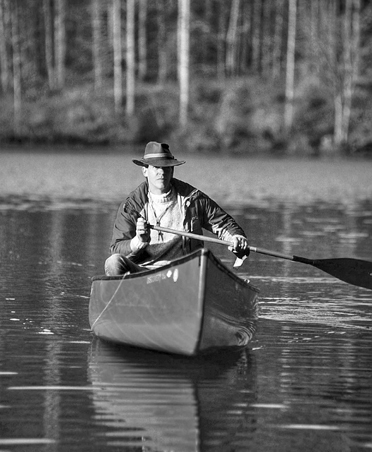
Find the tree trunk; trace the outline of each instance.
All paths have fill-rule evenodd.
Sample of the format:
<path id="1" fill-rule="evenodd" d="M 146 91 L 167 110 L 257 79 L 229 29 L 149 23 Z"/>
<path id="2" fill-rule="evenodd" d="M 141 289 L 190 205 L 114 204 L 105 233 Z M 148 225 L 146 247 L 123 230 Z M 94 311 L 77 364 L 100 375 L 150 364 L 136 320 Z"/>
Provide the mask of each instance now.
<path id="1" fill-rule="evenodd" d="M 355 87 L 355 83 L 358 72 L 359 64 L 360 28 L 360 0 L 346 0 L 343 27 L 343 70 L 341 91 L 335 95 L 335 120 L 334 139 L 335 145 L 339 147 L 347 144 L 349 135 L 349 127 L 351 112 L 352 99 Z"/>
<path id="2" fill-rule="evenodd" d="M 135 15 L 135 0 L 127 0 L 127 9 L 126 32 L 127 37 L 126 44 L 126 114 L 128 117 L 133 116 L 134 112 L 135 100 L 135 31 L 134 27 Z"/>
<path id="3" fill-rule="evenodd" d="M 53 91 L 55 88 L 55 73 L 54 58 L 53 45 L 54 39 L 52 13 L 52 8 L 50 0 L 44 0 L 43 4 L 45 27 L 45 51 L 46 65 L 49 87 Z"/>
<path id="4" fill-rule="evenodd" d="M 283 0 L 276 0 L 275 7 L 275 20 L 274 39 L 272 53 L 272 74 L 274 78 L 278 78 L 281 74 L 282 64 L 282 55 L 283 31 L 283 27 L 284 19 L 283 21 L 284 9 L 284 5 Z"/>
<path id="5" fill-rule="evenodd" d="M 249 69 L 251 62 L 251 53 L 252 49 L 250 35 L 251 37 L 251 10 L 249 2 L 242 2 L 242 21 L 241 28 L 242 26 L 241 35 L 241 42 L 240 61 L 239 68 L 241 72 L 245 73 Z"/>
<path id="6" fill-rule="evenodd" d="M 203 28 L 202 38 L 201 47 L 202 45 L 201 58 L 201 65 L 203 69 L 207 68 L 210 63 L 210 59 L 209 52 L 210 46 L 209 44 L 210 40 L 209 35 L 210 37 L 214 30 L 212 4 L 211 0 L 204 0 Z"/>
<path id="7" fill-rule="evenodd" d="M 157 17 L 158 31 L 158 37 L 157 41 L 158 49 L 158 83 L 162 85 L 165 83 L 167 76 L 167 59 L 166 36 L 166 23 L 165 18 L 166 10 L 164 0 L 157 0 L 158 13 Z M 178 44 L 179 47 L 179 41 Z"/>
<path id="8" fill-rule="evenodd" d="M 229 75 L 235 75 L 236 73 L 237 48 L 238 32 L 238 24 L 239 16 L 240 0 L 233 0 L 231 6 L 230 18 L 229 25 L 226 38 L 227 47 L 226 54 L 226 70 Z"/>
<path id="9" fill-rule="evenodd" d="M 114 99 L 115 111 L 118 115 L 121 111 L 122 105 L 122 51 L 121 28 L 121 0 L 113 0 L 112 16 L 113 22 L 112 21 L 113 31 L 113 42 L 114 64 Z"/>
<path id="10" fill-rule="evenodd" d="M 265 0 L 263 4 L 262 23 L 262 71 L 264 76 L 270 75 L 272 62 L 272 44 L 273 38 L 271 30 L 272 29 L 271 18 L 271 14 L 272 2 L 268 0 Z"/>
<path id="11" fill-rule="evenodd" d="M 189 89 L 189 39 L 190 17 L 190 0 L 179 0 L 178 28 L 179 30 L 179 75 L 180 97 L 180 109 L 179 116 L 180 124 L 183 128 L 187 125 L 188 119 Z"/>
<path id="12" fill-rule="evenodd" d="M 101 55 L 102 32 L 101 9 L 101 0 L 92 0 L 92 29 L 93 35 L 92 52 L 93 56 L 94 78 L 94 86 L 97 91 L 102 87 L 103 79 L 103 67 Z"/>
<path id="13" fill-rule="evenodd" d="M 146 78 L 147 70 L 147 34 L 146 30 L 147 14 L 147 0 L 139 0 L 139 8 L 138 41 L 138 61 L 139 59 L 138 68 L 138 78 L 142 81 Z"/>
<path id="14" fill-rule="evenodd" d="M 225 53 L 225 47 L 226 25 L 226 11 L 227 7 L 225 2 L 220 2 L 218 6 L 219 10 L 218 19 L 217 46 L 217 74 L 219 79 L 224 79 L 226 73 L 225 62 L 226 64 Z"/>
<path id="15" fill-rule="evenodd" d="M 318 17 L 319 21 L 322 21 L 322 31 L 319 31 L 318 41 L 320 49 L 326 49 L 322 52 L 326 55 L 326 59 L 325 63 L 329 65 L 326 75 L 326 82 L 332 86 L 336 98 L 340 89 L 339 84 L 339 71 L 338 50 L 340 43 L 338 29 L 339 28 L 338 21 L 337 0 L 330 0 L 328 8 L 323 3 L 319 3 Z"/>
<path id="16" fill-rule="evenodd" d="M 287 52 L 286 80 L 285 101 L 285 111 L 284 116 L 285 128 L 287 132 L 291 129 L 293 121 L 293 112 L 294 90 L 295 57 L 296 24 L 297 8 L 297 0 L 289 0 L 289 20 L 288 29 Z"/>
<path id="17" fill-rule="evenodd" d="M 258 73 L 261 71 L 261 28 L 262 0 L 252 0 L 252 61 L 252 70 Z"/>
<path id="18" fill-rule="evenodd" d="M 322 17 L 321 10 L 321 6 L 319 0 L 315 1 L 316 2 L 311 2 L 310 7 L 310 24 L 309 51 L 306 57 L 309 59 L 308 66 L 309 70 L 312 71 L 316 68 L 316 61 L 313 60 L 318 57 L 316 57 L 318 49 L 318 41 L 322 32 L 322 28 L 320 22 Z"/>
<path id="19" fill-rule="evenodd" d="M 9 23 L 9 0 L 0 0 L 0 59 L 1 81 L 1 88 L 4 93 L 9 89 L 11 75 L 10 72 L 10 65 L 8 52 L 7 47 L 7 43 L 9 40 L 9 31 L 8 27 Z"/>
<path id="20" fill-rule="evenodd" d="M 20 38 L 19 15 L 20 13 L 18 4 L 18 0 L 12 0 L 11 9 L 12 35 L 12 42 L 13 64 L 13 71 L 14 107 L 14 127 L 15 135 L 18 136 L 21 134 L 21 116 L 22 106 L 21 83 L 21 57 Z"/>
<path id="21" fill-rule="evenodd" d="M 55 42 L 56 74 L 56 84 L 59 89 L 63 88 L 65 83 L 65 69 L 66 47 L 66 26 L 65 22 L 66 16 L 66 0 L 55 0 Z"/>

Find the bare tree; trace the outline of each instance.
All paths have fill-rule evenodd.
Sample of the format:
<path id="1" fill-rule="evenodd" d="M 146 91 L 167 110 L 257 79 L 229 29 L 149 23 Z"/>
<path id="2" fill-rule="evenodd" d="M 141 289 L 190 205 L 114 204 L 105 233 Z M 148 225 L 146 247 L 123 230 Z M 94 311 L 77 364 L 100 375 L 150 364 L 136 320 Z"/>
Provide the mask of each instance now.
<path id="1" fill-rule="evenodd" d="M 284 11 L 284 4 L 283 0 L 276 0 L 275 5 L 275 24 L 273 45 L 272 54 L 272 74 L 275 79 L 281 74 L 281 60 L 283 36 L 283 27 L 284 21 L 283 17 Z"/>
<path id="2" fill-rule="evenodd" d="M 218 6 L 219 9 L 218 14 L 218 21 L 217 44 L 217 70 L 218 78 L 222 80 L 225 76 L 226 70 L 225 63 L 226 65 L 225 50 L 225 40 L 227 32 L 226 20 L 227 12 L 227 6 L 225 2 L 220 2 Z"/>
<path id="3" fill-rule="evenodd" d="M 126 40 L 126 112 L 127 116 L 131 116 L 134 114 L 135 100 L 135 29 L 134 25 L 135 15 L 135 0 L 127 0 L 126 32 L 127 39 Z"/>
<path id="4" fill-rule="evenodd" d="M 306 58 L 311 61 L 311 68 L 318 73 L 319 79 L 323 85 L 329 88 L 333 97 L 334 111 L 334 125 L 333 142 L 336 147 L 341 147 L 348 143 L 349 135 L 349 127 L 352 105 L 352 100 L 359 69 L 360 48 L 360 12 L 361 4 L 360 0 L 345 0 L 344 8 L 340 9 L 338 0 L 330 0 L 326 3 L 319 0 L 312 7 L 311 12 L 310 35 L 311 51 Z"/>
<path id="5" fill-rule="evenodd" d="M 102 87 L 103 77 L 103 65 L 101 55 L 102 31 L 101 8 L 101 0 L 92 0 L 91 8 L 92 10 L 92 27 L 93 33 L 92 50 L 93 56 L 94 78 L 94 86 L 97 91 Z"/>
<path id="6" fill-rule="evenodd" d="M 320 7 L 319 0 L 315 0 L 308 5 L 306 10 L 304 6 L 304 22 L 309 24 L 306 28 L 305 33 L 305 37 L 309 36 L 308 37 L 307 42 L 308 43 L 307 48 L 306 59 L 307 67 L 309 71 L 314 71 L 314 60 L 313 56 L 316 54 L 317 48 L 317 42 L 319 30 L 319 23 L 318 18 L 320 15 Z M 310 19 L 307 21 L 308 17 Z"/>
<path id="7" fill-rule="evenodd" d="M 51 0 L 43 0 L 43 7 L 45 27 L 45 56 L 49 87 L 51 90 L 55 89 L 55 77 L 54 54 L 54 48 L 53 44 L 54 40 L 53 19 Z"/>
<path id="8" fill-rule="evenodd" d="M 181 127 L 185 127 L 187 125 L 188 117 L 189 93 L 189 41 L 190 19 L 190 0 L 179 0 L 178 4 L 179 8 L 178 16 L 179 44 L 179 70 L 180 102 L 180 107 L 179 118 Z"/>
<path id="9" fill-rule="evenodd" d="M 250 3 L 246 2 L 242 2 L 241 9 L 241 31 L 240 36 L 241 34 L 240 42 L 241 40 L 240 51 L 240 63 L 239 65 L 240 69 L 243 73 L 249 68 L 251 61 L 251 53 L 252 49 L 251 40 L 251 30 L 252 26 L 251 21 L 251 10 Z"/>
<path id="10" fill-rule="evenodd" d="M 163 84 L 165 83 L 167 75 L 167 61 L 166 32 L 166 27 L 165 14 L 166 16 L 165 0 L 157 0 L 157 4 L 158 12 L 157 16 L 158 34 L 157 42 L 158 52 L 158 83 Z"/>
<path id="11" fill-rule="evenodd" d="M 252 61 L 252 67 L 255 72 L 260 72 L 261 68 L 261 44 L 262 46 L 261 37 L 261 26 L 262 22 L 261 18 L 262 14 L 262 0 L 252 0 Z"/>
<path id="12" fill-rule="evenodd" d="M 209 62 L 209 45 L 210 37 L 213 33 L 213 9 L 211 0 L 204 0 L 204 11 L 202 15 L 202 22 L 201 57 L 201 65 L 204 69 Z"/>
<path id="13" fill-rule="evenodd" d="M 12 40 L 13 66 L 13 79 L 14 101 L 14 129 L 16 135 L 20 135 L 21 129 L 22 96 L 21 75 L 21 59 L 20 32 L 19 19 L 20 15 L 19 0 L 12 0 L 11 7 Z"/>
<path id="14" fill-rule="evenodd" d="M 238 25 L 240 4 L 240 0 L 233 0 L 231 6 L 230 19 L 226 39 L 227 48 L 226 53 L 226 70 L 229 75 L 235 75 L 237 67 L 238 45 L 238 37 L 239 39 L 238 30 Z"/>
<path id="15" fill-rule="evenodd" d="M 345 145 L 348 141 L 349 127 L 351 112 L 352 99 L 355 87 L 356 78 L 358 73 L 359 65 L 360 26 L 360 0 L 346 0 L 342 32 L 342 42 L 343 46 L 341 66 L 342 68 L 341 82 L 339 91 L 335 93 L 335 114 L 334 141 L 336 146 L 340 146 Z"/>
<path id="16" fill-rule="evenodd" d="M 113 0 L 112 15 L 113 39 L 114 65 L 114 98 L 115 112 L 120 114 L 122 106 L 122 48 L 121 25 L 121 0 Z"/>
<path id="17" fill-rule="evenodd" d="M 55 56 L 56 78 L 56 84 L 58 88 L 62 88 L 65 83 L 65 69 L 66 47 L 66 0 L 55 0 L 55 16 L 54 20 L 55 34 Z"/>
<path id="18" fill-rule="evenodd" d="M 289 19 L 288 28 L 287 51 L 286 79 L 285 98 L 285 106 L 284 121 L 286 130 L 289 131 L 292 126 L 293 120 L 293 112 L 294 90 L 295 57 L 296 28 L 297 18 L 297 0 L 289 0 Z"/>
<path id="19" fill-rule="evenodd" d="M 1 88 L 4 93 L 9 89 L 11 75 L 10 72 L 10 66 L 9 57 L 7 49 L 7 43 L 9 40 L 9 33 L 8 26 L 10 21 L 9 16 L 9 0 L 0 0 L 0 60 L 1 82 Z"/>
<path id="20" fill-rule="evenodd" d="M 270 73 L 270 70 L 272 62 L 272 46 L 273 38 L 271 30 L 272 30 L 271 15 L 272 7 L 273 5 L 271 1 L 265 0 L 263 4 L 262 23 L 262 45 L 262 70 L 265 75 Z"/>
<path id="21" fill-rule="evenodd" d="M 147 34 L 146 30 L 147 16 L 147 0 L 139 0 L 139 9 L 138 32 L 138 76 L 140 80 L 144 80 L 146 76 L 147 72 Z"/>

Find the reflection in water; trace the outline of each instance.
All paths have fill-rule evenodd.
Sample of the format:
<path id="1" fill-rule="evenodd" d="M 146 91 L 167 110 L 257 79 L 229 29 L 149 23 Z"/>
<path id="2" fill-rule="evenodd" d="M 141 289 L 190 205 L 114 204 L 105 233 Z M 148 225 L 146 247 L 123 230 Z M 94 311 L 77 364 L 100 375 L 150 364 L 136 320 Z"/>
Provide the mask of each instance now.
<path id="1" fill-rule="evenodd" d="M 118 346 L 95 339 L 92 344 L 89 366 L 89 377 L 93 386 L 93 398 L 97 419 L 110 430 L 104 434 L 108 437 L 107 443 L 112 446 L 141 446 L 145 450 L 168 450 L 197 451 L 207 447 L 215 447 L 221 449 L 239 434 L 246 437 L 252 433 L 255 424 L 254 411 L 247 412 L 247 407 L 255 401 L 256 387 L 256 370 L 254 361 L 247 351 L 236 353 L 214 355 L 197 358 L 187 358 Z"/>

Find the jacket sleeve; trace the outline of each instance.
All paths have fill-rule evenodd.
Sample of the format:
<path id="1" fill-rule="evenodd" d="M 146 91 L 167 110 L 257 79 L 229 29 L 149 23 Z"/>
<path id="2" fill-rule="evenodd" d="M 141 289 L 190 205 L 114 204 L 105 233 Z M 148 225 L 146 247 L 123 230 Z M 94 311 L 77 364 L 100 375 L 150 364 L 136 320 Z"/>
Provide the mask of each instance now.
<path id="1" fill-rule="evenodd" d="M 113 233 L 110 248 L 111 254 L 118 253 L 123 255 L 138 264 L 149 258 L 146 248 L 133 252 L 130 245 L 131 240 L 136 234 L 136 226 L 137 218 L 141 215 L 138 211 L 138 206 L 134 207 L 128 197 L 125 202 L 121 204 L 117 212 L 116 218 L 113 229 Z"/>
<path id="2" fill-rule="evenodd" d="M 131 253 L 130 240 L 135 236 L 136 232 L 136 216 L 132 213 L 128 213 L 126 207 L 126 201 L 124 201 L 119 207 L 117 212 L 115 221 L 114 223 L 112 237 L 110 246 L 110 250 L 111 254 L 118 253 L 127 256 Z"/>
<path id="3" fill-rule="evenodd" d="M 199 212 L 200 218 L 203 218 L 202 227 L 218 236 L 222 240 L 230 241 L 234 235 L 241 235 L 246 237 L 244 230 L 240 227 L 234 218 L 226 212 L 213 200 L 203 193 L 201 193 L 201 197 L 199 199 L 199 208 L 202 208 Z"/>

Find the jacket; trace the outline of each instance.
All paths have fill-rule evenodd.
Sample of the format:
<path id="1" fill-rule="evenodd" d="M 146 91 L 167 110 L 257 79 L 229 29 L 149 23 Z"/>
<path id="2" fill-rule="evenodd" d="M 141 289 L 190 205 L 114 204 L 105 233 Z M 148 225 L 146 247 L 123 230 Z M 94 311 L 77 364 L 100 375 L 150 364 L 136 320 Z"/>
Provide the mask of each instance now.
<path id="1" fill-rule="evenodd" d="M 183 218 L 184 231 L 202 235 L 204 229 L 217 235 L 219 239 L 231 241 L 233 235 L 241 235 L 245 236 L 245 233 L 232 217 L 228 214 L 215 202 L 200 190 L 183 181 L 173 178 L 172 184 L 176 191 Z M 137 263 L 143 262 L 147 259 L 146 248 L 140 251 L 134 256 L 130 247 L 130 241 L 136 234 L 136 225 L 137 219 L 141 216 L 147 220 L 148 218 L 148 183 L 145 181 L 129 194 L 129 196 L 120 204 L 115 220 L 110 248 L 111 253 L 118 253 L 128 257 Z M 183 253 L 185 254 L 203 246 L 203 241 L 183 237 Z"/>

